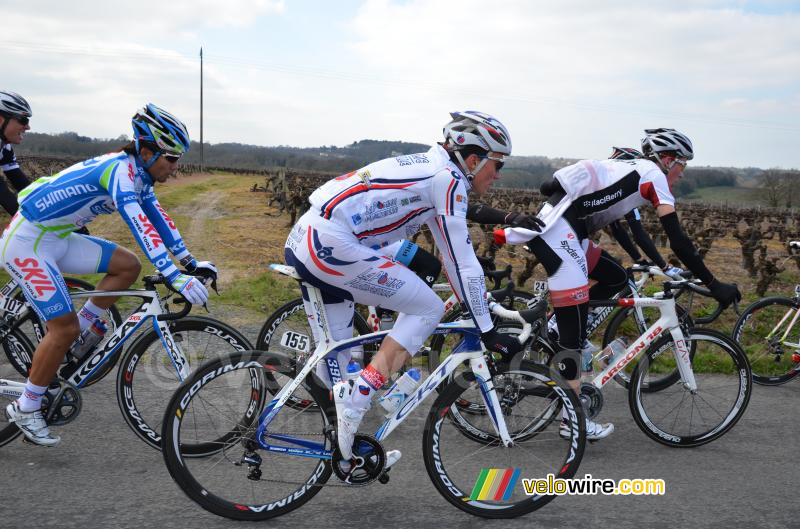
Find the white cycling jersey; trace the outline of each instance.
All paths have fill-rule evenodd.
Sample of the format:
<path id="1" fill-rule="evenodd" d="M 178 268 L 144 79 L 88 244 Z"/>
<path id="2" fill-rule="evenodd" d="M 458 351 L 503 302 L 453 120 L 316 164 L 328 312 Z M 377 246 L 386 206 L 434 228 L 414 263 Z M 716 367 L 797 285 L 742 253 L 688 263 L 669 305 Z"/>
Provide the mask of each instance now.
<path id="1" fill-rule="evenodd" d="M 460 169 L 452 163 L 446 150 L 437 144 L 427 152 L 400 156 L 378 161 L 329 181 L 313 192 L 309 199 L 311 208 L 298 223 L 287 243 L 287 248 L 303 260 L 302 256 L 309 255 L 309 271 L 328 284 L 336 285 L 340 282 L 356 302 L 363 302 L 357 296 L 390 291 L 385 284 L 345 281 L 353 272 L 360 277 L 370 275 L 355 270 L 368 265 L 357 264 L 352 243 L 369 248 L 383 256 L 383 248 L 392 243 L 411 236 L 418 232 L 423 224 L 428 225 L 442 254 L 448 277 L 458 298 L 466 303 L 481 330 L 488 331 L 493 327 L 486 300 L 483 273 L 474 252 L 466 225 L 467 195 L 470 185 Z M 332 241 L 334 232 L 341 242 L 327 243 L 319 238 L 324 234 Z M 379 266 L 380 262 L 371 260 L 371 266 Z M 392 308 L 384 299 L 383 307 Z"/>

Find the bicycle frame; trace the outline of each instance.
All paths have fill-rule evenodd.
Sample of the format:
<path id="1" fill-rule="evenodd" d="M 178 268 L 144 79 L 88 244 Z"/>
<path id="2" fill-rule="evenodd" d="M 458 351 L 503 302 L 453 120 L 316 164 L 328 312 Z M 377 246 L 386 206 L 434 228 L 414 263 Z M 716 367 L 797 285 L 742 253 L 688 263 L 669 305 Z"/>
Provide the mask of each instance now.
<path id="1" fill-rule="evenodd" d="M 256 440 L 263 450 L 298 456 L 331 460 L 333 452 L 324 448 L 324 444 L 281 434 L 269 434 L 268 426 L 292 394 L 303 382 L 320 361 L 324 358 L 333 384 L 341 380 L 341 370 L 336 359 L 327 355 L 359 345 L 381 341 L 390 331 L 381 331 L 344 340 L 336 341 L 331 337 L 321 293 L 316 287 L 304 283 L 315 312 L 314 318 L 308 318 L 316 327 L 321 337 L 314 352 L 294 379 L 282 389 L 264 409 L 259 416 Z M 462 342 L 437 370 L 429 375 L 397 412 L 383 423 L 375 435 L 378 441 L 383 440 L 462 363 L 468 361 L 481 386 L 481 391 L 497 433 L 506 447 L 514 444 L 508 432 L 484 356 L 485 349 L 480 340 L 479 331 L 470 320 L 462 320 L 438 325 L 434 334 L 462 333 L 464 337 Z M 270 438 L 294 444 L 301 448 L 289 448 L 268 443 Z M 273 269 L 297 279 L 298 275 L 288 272 L 288 267 L 272 264 Z"/>
<path id="2" fill-rule="evenodd" d="M 794 315 L 792 318 L 785 331 L 778 341 L 783 345 L 794 348 L 800 348 L 800 341 L 796 343 L 787 342 L 786 340 L 798 319 L 800 315 L 800 308 L 796 307 L 787 310 L 786 314 L 783 317 L 764 339 L 770 342 L 793 311 Z M 795 286 L 795 300 L 800 304 L 800 285 Z"/>
<path id="3" fill-rule="evenodd" d="M 121 351 L 123 345 L 148 319 L 152 319 L 152 324 L 159 337 L 181 381 L 185 380 L 190 375 L 190 366 L 178 343 L 174 340 L 170 331 L 168 321 L 160 320 L 159 316 L 167 314 L 157 290 L 124 290 L 120 291 L 84 291 L 70 294 L 73 299 L 80 299 L 94 297 L 139 297 L 145 301 L 109 336 L 105 337 L 90 354 L 78 366 L 64 366 L 59 373 L 67 382 L 77 388 L 83 387 L 88 379 L 106 362 Z M 0 396 L 20 397 L 26 384 L 0 378 Z"/>
<path id="4" fill-rule="evenodd" d="M 591 382 L 596 387 L 600 389 L 631 362 L 638 357 L 657 339 L 668 329 L 676 346 L 676 360 L 681 379 L 689 391 L 697 391 L 697 385 L 691 365 L 689 349 L 682 331 L 675 307 L 675 297 L 654 298 L 622 298 L 615 301 L 590 301 L 590 306 L 657 307 L 661 313 L 660 318 L 644 331 L 641 336 L 625 349 L 625 353 L 599 373 Z"/>

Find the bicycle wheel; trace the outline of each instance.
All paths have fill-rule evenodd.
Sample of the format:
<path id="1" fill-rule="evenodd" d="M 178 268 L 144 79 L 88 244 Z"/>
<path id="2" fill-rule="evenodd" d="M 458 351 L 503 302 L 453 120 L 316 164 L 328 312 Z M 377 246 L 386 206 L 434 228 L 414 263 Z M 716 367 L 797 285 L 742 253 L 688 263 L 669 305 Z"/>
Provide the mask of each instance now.
<path id="1" fill-rule="evenodd" d="M 496 388 L 512 379 L 518 387 L 528 391 L 525 397 L 514 397 L 515 407 L 502 414 L 510 431 L 525 431 L 527 423 L 562 407 L 569 410 L 570 435 L 568 441 L 559 436 L 560 421 L 552 421 L 535 436 L 527 439 L 515 438 L 512 446 L 506 447 L 496 439 L 477 445 L 466 439 L 454 421 L 448 420 L 456 406 L 456 402 L 466 393 L 481 392 L 480 383 L 471 371 L 462 372 L 447 386 L 434 403 L 427 418 L 423 440 L 423 457 L 427 471 L 437 490 L 447 501 L 465 512 L 487 518 L 513 518 L 540 508 L 553 499 L 554 495 L 527 495 L 520 478 L 546 479 L 550 473 L 557 479 L 568 479 L 575 475 L 585 448 L 585 419 L 580 401 L 566 383 L 543 366 L 524 360 L 518 368 L 499 367 L 492 380 Z M 491 419 L 485 414 L 483 431 L 495 431 Z M 497 394 L 502 400 L 511 396 Z"/>
<path id="2" fill-rule="evenodd" d="M 752 391 L 751 370 L 746 356 L 739 346 L 724 334 L 710 329 L 694 328 L 687 337 L 697 348 L 691 363 L 697 385 L 697 390 L 691 393 L 681 382 L 657 392 L 646 392 L 642 390 L 650 375 L 650 366 L 657 365 L 660 355 L 676 356 L 677 352 L 671 334 L 664 335 L 646 350 L 646 361 L 640 361 L 632 374 L 629 392 L 629 405 L 637 425 L 652 439 L 668 446 L 679 447 L 693 447 L 708 443 L 722 436 L 735 425 L 745 411 Z"/>
<path id="3" fill-rule="evenodd" d="M 126 422 L 135 433 L 150 446 L 157 449 L 161 447 L 160 426 L 163 418 L 164 404 L 180 384 L 176 371 L 156 331 L 151 329 L 138 337 L 124 355 L 117 377 L 116 391 L 118 403 Z M 252 349 L 248 340 L 233 327 L 208 317 L 189 316 L 170 323 L 170 330 L 174 340 L 181 349 L 189 364 L 195 369 L 205 362 L 219 358 L 233 352 Z M 185 455 L 190 456 L 216 449 L 216 446 L 196 446 L 186 445 Z"/>
<path id="4" fill-rule="evenodd" d="M 23 356 L 29 356 L 33 354 L 33 346 L 25 334 L 18 329 L 10 329 L 8 334 L 4 340 L 3 344 L 7 354 Z M 7 444 L 17 438 L 22 433 L 14 423 L 9 422 L 6 416 L 5 411 L 6 406 L 16 398 L 0 394 L 0 446 Z M 9 362 L 0 362 L 0 379 L 6 379 L 19 382 L 25 382 L 25 379 L 19 374 L 14 366 Z"/>
<path id="5" fill-rule="evenodd" d="M 207 363 L 182 384 L 172 397 L 164 416 L 163 456 L 170 474 L 186 495 L 205 509 L 217 515 L 239 520 L 264 520 L 287 513 L 301 506 L 312 498 L 332 474 L 328 460 L 290 455 L 289 449 L 303 451 L 296 445 L 278 440 L 281 433 L 332 450 L 330 440 L 323 433 L 332 424 L 325 412 L 326 407 L 325 389 L 314 384 L 310 392 L 317 405 L 305 412 L 284 406 L 269 424 L 270 442 L 286 448 L 283 452 L 262 450 L 254 438 L 259 414 L 270 395 L 278 390 L 279 382 L 275 377 L 287 361 L 279 359 L 272 353 L 260 351 L 236 352 Z M 220 449 L 204 457 L 186 459 L 184 448 L 187 444 L 217 443 Z"/>
<path id="6" fill-rule="evenodd" d="M 46 327 L 45 323 L 40 320 L 34 311 L 28 308 L 17 322 L 11 324 L 19 328 L 28 339 L 28 343 L 39 343 L 44 335 Z M 7 357 L 18 373 L 26 377 L 32 364 L 33 353 L 35 349 L 35 345 L 31 350 L 30 354 L 22 354 L 21 348 L 7 347 L 5 340 L 2 345 Z M 115 367 L 118 357 L 115 356 L 104 363 L 101 368 L 85 381 L 84 387 L 94 384 L 106 376 Z M 121 316 L 116 306 L 112 305 L 102 317 L 108 322 L 108 332 L 113 333 L 122 322 Z M 91 283 L 75 278 L 65 277 L 64 279 L 70 291 L 88 291 L 96 289 Z M 18 292 L 14 299 L 27 303 L 22 293 Z"/>
<path id="7" fill-rule="evenodd" d="M 772 297 L 760 300 L 747 307 L 735 325 L 732 333 L 733 339 L 739 343 L 750 361 L 754 382 L 763 385 L 778 385 L 786 383 L 800 373 L 800 322 L 794 321 L 800 308 L 800 300 L 781 297 Z"/>
<path id="8" fill-rule="evenodd" d="M 623 307 L 612 316 L 603 336 L 602 348 L 604 348 L 615 339 L 623 336 L 629 344 L 640 339 L 648 327 L 660 317 L 660 313 L 657 308 L 649 307 Z M 642 387 L 642 391 L 647 392 L 659 391 L 676 383 L 680 378 L 674 358 L 670 356 L 661 356 L 650 368 L 650 373 L 646 385 Z M 635 368 L 637 361 L 628 364 L 625 368 L 614 376 L 614 380 L 623 387 L 629 388 L 631 374 Z M 685 335 L 694 326 L 691 317 L 681 305 L 676 304 L 676 312 Z M 690 356 L 695 354 L 695 346 L 690 344 Z M 644 319 L 640 321 L 638 309 L 640 309 Z"/>

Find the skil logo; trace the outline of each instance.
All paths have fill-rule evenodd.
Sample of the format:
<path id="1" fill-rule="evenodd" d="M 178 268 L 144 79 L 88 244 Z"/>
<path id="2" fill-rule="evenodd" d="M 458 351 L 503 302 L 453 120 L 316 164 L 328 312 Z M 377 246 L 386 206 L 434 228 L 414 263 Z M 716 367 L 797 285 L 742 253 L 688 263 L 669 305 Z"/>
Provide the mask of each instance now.
<path id="1" fill-rule="evenodd" d="M 14 264 L 18 266 L 24 275 L 23 280 L 31 284 L 35 290 L 38 298 L 40 298 L 48 292 L 57 290 L 49 276 L 45 274 L 43 268 L 39 265 L 38 261 L 32 258 L 27 258 L 23 260 L 15 257 Z"/>
<path id="2" fill-rule="evenodd" d="M 587 208 L 602 206 L 611 201 L 621 198 L 623 193 L 622 189 L 618 189 L 615 193 L 597 199 L 585 200 L 582 205 Z"/>
<path id="3" fill-rule="evenodd" d="M 47 194 L 35 202 L 36 208 L 40 211 L 44 211 L 47 207 L 51 206 L 60 201 L 70 197 L 94 192 L 98 191 L 98 187 L 88 183 L 86 184 L 78 184 L 53 191 Z"/>
<path id="4" fill-rule="evenodd" d="M 160 213 L 162 217 L 167 223 L 170 228 L 171 229 L 175 230 L 176 226 L 174 222 L 160 204 L 156 204 L 157 209 Z"/>
<path id="5" fill-rule="evenodd" d="M 134 170 L 133 165 L 129 164 L 128 167 L 128 177 L 131 182 L 135 181 L 134 180 L 135 174 Z"/>
<path id="6" fill-rule="evenodd" d="M 144 214 L 140 213 L 137 218 L 142 222 L 143 226 L 143 233 L 145 236 L 145 241 L 151 241 L 153 245 L 153 248 L 158 248 L 159 245 L 163 244 L 163 242 L 154 226 Z"/>

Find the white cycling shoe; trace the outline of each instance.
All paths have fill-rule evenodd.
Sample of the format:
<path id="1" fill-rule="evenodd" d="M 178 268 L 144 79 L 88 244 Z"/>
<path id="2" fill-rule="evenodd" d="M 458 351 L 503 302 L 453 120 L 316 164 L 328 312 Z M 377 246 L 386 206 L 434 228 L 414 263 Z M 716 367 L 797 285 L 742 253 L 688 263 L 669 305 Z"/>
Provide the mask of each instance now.
<path id="1" fill-rule="evenodd" d="M 602 424 L 586 419 L 586 439 L 593 442 L 608 437 L 615 429 L 613 423 L 608 423 Z M 559 430 L 559 436 L 564 439 L 570 439 L 571 428 L 568 422 L 562 419 Z"/>
<path id="2" fill-rule="evenodd" d="M 344 460 L 349 460 L 353 457 L 352 450 L 354 437 L 363 418 L 369 408 L 357 408 L 353 406 L 351 396 L 355 386 L 353 381 L 348 380 L 340 382 L 334 385 L 332 391 L 336 408 L 337 420 L 337 444 Z"/>
<path id="3" fill-rule="evenodd" d="M 40 409 L 32 412 L 23 412 L 19 410 L 17 400 L 6 406 L 6 415 L 9 421 L 15 423 L 29 441 L 37 445 L 49 447 L 53 447 L 59 444 L 61 439 L 60 436 L 51 434 L 42 414 Z"/>

